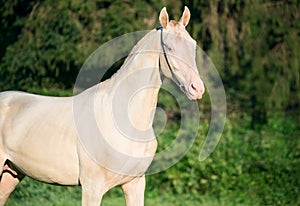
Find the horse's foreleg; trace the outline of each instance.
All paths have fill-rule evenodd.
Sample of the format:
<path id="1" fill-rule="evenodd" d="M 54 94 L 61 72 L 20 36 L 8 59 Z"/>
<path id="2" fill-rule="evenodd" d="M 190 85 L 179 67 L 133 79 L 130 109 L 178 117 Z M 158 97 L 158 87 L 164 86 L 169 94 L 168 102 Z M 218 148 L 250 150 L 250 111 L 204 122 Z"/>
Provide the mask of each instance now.
<path id="1" fill-rule="evenodd" d="M 98 178 L 96 174 L 95 176 L 82 176 L 80 179 L 80 181 L 82 189 L 82 206 L 99 206 L 101 203 L 102 198 L 105 193 L 108 190 L 104 187 L 105 183 L 102 178 Z"/>
<path id="2" fill-rule="evenodd" d="M 79 156 L 80 162 L 79 169 L 80 167 L 79 177 L 79 181 L 81 185 L 82 191 L 82 206 L 99 206 L 101 203 L 102 197 L 107 190 L 108 190 L 105 183 L 106 183 L 103 172 L 98 164 L 93 160 L 89 157 L 85 151 L 84 152 L 80 146 L 79 148 Z"/>
<path id="3" fill-rule="evenodd" d="M 82 185 L 82 206 L 99 206 L 101 204 L 102 196 L 103 196 L 105 192 L 101 191 L 101 189 L 97 188 L 95 188 L 95 183 L 91 183 L 90 185 Z"/>
<path id="4" fill-rule="evenodd" d="M 9 164 L 5 164 L 3 168 L 2 173 L 0 177 L 0 205 L 5 205 L 6 202 L 9 196 L 13 191 L 17 185 L 24 177 L 24 175 L 13 169 Z"/>
<path id="5" fill-rule="evenodd" d="M 143 206 L 144 204 L 144 196 L 145 184 L 146 184 L 145 180 L 145 176 L 141 176 L 143 177 L 137 177 L 135 178 L 131 181 L 127 183 L 122 185 L 122 188 L 125 195 L 126 203 L 127 206 Z"/>

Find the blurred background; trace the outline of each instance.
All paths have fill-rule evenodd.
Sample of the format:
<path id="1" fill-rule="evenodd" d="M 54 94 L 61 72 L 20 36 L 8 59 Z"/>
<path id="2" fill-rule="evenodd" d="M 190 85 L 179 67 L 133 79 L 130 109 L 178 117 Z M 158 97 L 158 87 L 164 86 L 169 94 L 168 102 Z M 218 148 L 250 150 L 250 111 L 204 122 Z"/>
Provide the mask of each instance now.
<path id="1" fill-rule="evenodd" d="M 212 155 L 204 161 L 198 161 L 199 152 L 209 126 L 210 116 L 208 95 L 199 103 L 202 114 L 199 136 L 186 156 L 171 168 L 158 174 L 147 176 L 146 205 L 300 205 L 300 199 L 300 76 L 299 56 L 300 52 L 300 2 L 296 0 L 222 0 L 166 1 L 154 0 L 140 1 L 118 0 L 114 1 L 96 0 L 92 1 L 76 0 L 53 1 L 49 0 L 40 1 L 34 0 L 0 0 L 0 91 L 11 90 L 19 90 L 46 95 L 70 96 L 78 73 L 82 65 L 89 55 L 102 44 L 116 37 L 131 32 L 152 29 L 159 25 L 158 16 L 161 9 L 166 6 L 171 19 L 179 20 L 185 5 L 189 7 L 191 14 L 191 19 L 187 29 L 193 38 L 197 40 L 198 44 L 209 56 L 219 72 L 224 84 L 227 100 L 227 120 L 221 141 Z M 80 205 L 81 194 L 78 187 L 60 187 L 42 184 L 25 178 L 12 195 L 7 205 Z M 170 119 L 167 131 L 159 136 L 159 150 L 169 145 L 175 137 L 180 112 L 168 96 L 162 92 L 159 104 L 164 105 Z M 121 192 L 117 187 L 105 196 L 103 205 L 125 205 Z"/>

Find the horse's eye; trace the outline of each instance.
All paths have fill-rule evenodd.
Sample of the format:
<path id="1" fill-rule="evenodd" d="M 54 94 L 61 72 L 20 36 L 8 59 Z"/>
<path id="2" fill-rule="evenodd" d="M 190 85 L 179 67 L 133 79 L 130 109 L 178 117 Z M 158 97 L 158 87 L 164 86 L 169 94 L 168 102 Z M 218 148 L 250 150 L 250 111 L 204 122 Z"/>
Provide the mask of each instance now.
<path id="1" fill-rule="evenodd" d="M 168 46 L 166 46 L 166 47 L 169 52 L 174 51 L 174 49 L 172 47 Z"/>
<path id="2" fill-rule="evenodd" d="M 170 51 L 174 51 L 175 50 L 171 47 L 170 46 L 168 50 Z"/>
<path id="3" fill-rule="evenodd" d="M 166 50 L 170 52 L 173 51 L 174 51 L 174 49 L 166 44 L 163 44 L 163 45 L 166 49 Z"/>

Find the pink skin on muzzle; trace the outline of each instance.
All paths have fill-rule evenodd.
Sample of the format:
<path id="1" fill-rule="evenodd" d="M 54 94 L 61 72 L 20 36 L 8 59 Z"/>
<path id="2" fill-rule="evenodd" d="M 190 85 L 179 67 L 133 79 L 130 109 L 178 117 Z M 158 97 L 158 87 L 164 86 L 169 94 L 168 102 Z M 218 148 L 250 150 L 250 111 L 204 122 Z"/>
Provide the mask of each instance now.
<path id="1" fill-rule="evenodd" d="M 203 82 L 200 78 L 198 74 L 194 73 L 196 74 L 192 74 L 188 87 L 187 91 L 189 99 L 193 100 L 200 99 L 202 98 L 204 91 L 205 93 L 205 88 Z"/>

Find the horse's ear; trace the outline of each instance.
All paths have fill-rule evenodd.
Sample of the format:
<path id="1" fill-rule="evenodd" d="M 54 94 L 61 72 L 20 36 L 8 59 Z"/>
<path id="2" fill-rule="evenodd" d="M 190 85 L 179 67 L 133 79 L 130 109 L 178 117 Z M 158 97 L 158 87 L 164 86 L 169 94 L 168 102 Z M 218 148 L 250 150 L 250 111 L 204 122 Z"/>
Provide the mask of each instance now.
<path id="1" fill-rule="evenodd" d="M 165 6 L 161 11 L 159 17 L 159 19 L 160 23 L 163 28 L 166 28 L 169 21 L 169 17 Z"/>
<path id="2" fill-rule="evenodd" d="M 179 22 L 180 23 L 184 26 L 184 27 L 188 25 L 190 18 L 191 15 L 189 10 L 187 6 L 186 5 L 182 16 Z"/>

